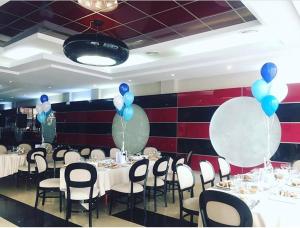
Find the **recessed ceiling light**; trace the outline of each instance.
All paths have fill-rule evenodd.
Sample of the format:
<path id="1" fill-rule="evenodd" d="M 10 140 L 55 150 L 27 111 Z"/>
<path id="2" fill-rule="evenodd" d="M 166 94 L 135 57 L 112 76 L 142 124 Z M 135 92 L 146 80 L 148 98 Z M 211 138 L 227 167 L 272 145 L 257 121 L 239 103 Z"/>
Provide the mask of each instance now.
<path id="1" fill-rule="evenodd" d="M 93 84 L 93 87 L 96 88 L 98 86 L 95 84 Z"/>
<path id="2" fill-rule="evenodd" d="M 3 56 L 9 58 L 16 60 L 26 59 L 27 58 L 40 54 L 44 53 L 51 54 L 52 52 L 34 47 L 16 47 L 3 52 Z"/>
<path id="3" fill-rule="evenodd" d="M 252 29 L 247 29 L 249 30 L 244 30 L 239 33 L 245 34 L 258 32 L 258 30 Z"/>
<path id="4" fill-rule="evenodd" d="M 132 82 L 132 80 L 130 79 L 127 81 Z"/>
<path id="5" fill-rule="evenodd" d="M 150 51 L 146 52 L 146 54 L 151 56 L 155 56 L 159 55 L 159 52 L 155 51 Z"/>
<path id="6" fill-rule="evenodd" d="M 229 70 L 233 69 L 232 68 L 232 65 L 227 65 L 226 69 Z"/>
<path id="7" fill-rule="evenodd" d="M 49 89 L 53 88 L 51 87 L 53 86 L 48 86 Z"/>
<path id="8" fill-rule="evenodd" d="M 15 97 L 12 96 L 9 98 L 13 99 Z"/>
<path id="9" fill-rule="evenodd" d="M 171 74 L 172 77 L 176 76 L 174 75 L 176 74 Z"/>
<path id="10" fill-rule="evenodd" d="M 14 82 L 10 80 L 9 82 L 10 84 Z"/>

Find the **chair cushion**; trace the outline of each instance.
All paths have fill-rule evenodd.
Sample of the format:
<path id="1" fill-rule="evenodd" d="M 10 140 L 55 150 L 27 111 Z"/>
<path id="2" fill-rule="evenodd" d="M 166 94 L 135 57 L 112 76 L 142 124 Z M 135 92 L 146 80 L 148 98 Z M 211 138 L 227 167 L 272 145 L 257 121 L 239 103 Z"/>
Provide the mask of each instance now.
<path id="1" fill-rule="evenodd" d="M 60 168 L 64 167 L 64 163 L 62 162 L 56 162 L 56 168 Z M 50 162 L 52 163 L 48 163 L 48 168 L 54 168 L 54 162 Z"/>
<path id="2" fill-rule="evenodd" d="M 48 179 L 42 180 L 39 184 L 40 187 L 45 188 L 59 188 L 60 186 L 60 179 L 58 178 L 50 178 Z"/>
<path id="3" fill-rule="evenodd" d="M 21 171 L 28 172 L 28 165 L 22 165 L 24 166 L 19 166 L 18 170 Z M 35 170 L 36 165 L 35 164 L 31 164 L 30 167 L 30 172 L 36 171 Z"/>
<path id="4" fill-rule="evenodd" d="M 131 183 L 122 183 L 124 184 L 119 184 L 112 187 L 111 189 L 118 192 L 125 193 L 131 193 Z M 144 189 L 142 185 L 137 183 L 133 183 L 133 193 L 138 193 L 143 191 Z"/>
<path id="5" fill-rule="evenodd" d="M 153 187 L 154 187 L 155 177 L 150 177 L 146 179 L 148 180 L 147 181 L 146 186 Z M 164 181 L 160 178 L 157 178 L 157 186 L 163 186 L 164 185 Z"/>
<path id="6" fill-rule="evenodd" d="M 89 198 L 90 190 L 89 186 L 88 188 L 70 188 L 71 197 L 71 200 L 88 200 Z M 93 194 L 92 198 L 96 198 L 99 194 L 99 189 L 96 187 L 95 186 L 93 190 Z M 66 193 L 66 198 L 67 196 L 67 191 Z"/>
<path id="7" fill-rule="evenodd" d="M 183 200 L 183 207 L 190 210 L 195 211 L 199 211 L 199 197 L 192 197 L 194 198 L 190 198 Z"/>

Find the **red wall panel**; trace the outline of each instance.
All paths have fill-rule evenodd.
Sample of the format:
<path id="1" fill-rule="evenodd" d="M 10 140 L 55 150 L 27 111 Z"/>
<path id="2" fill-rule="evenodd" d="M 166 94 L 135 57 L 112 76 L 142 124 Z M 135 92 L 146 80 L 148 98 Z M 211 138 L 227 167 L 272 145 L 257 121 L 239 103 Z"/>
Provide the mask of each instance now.
<path id="1" fill-rule="evenodd" d="M 300 123 L 281 123 L 282 134 L 281 138 L 281 142 L 300 142 Z"/>
<path id="2" fill-rule="evenodd" d="M 159 150 L 161 151 L 172 152 L 176 153 L 177 149 L 177 140 L 176 138 L 160 137 L 154 137 L 150 136 L 148 142 L 147 141 L 147 146 L 150 146 L 155 147 Z"/>
<path id="3" fill-rule="evenodd" d="M 242 88 L 233 88 L 231 89 L 210 90 L 204 91 L 189 92 L 183 93 L 179 93 L 178 96 L 178 107 L 199 106 L 208 106 L 219 105 L 232 98 L 241 96 L 242 92 Z"/>
<path id="4" fill-rule="evenodd" d="M 56 114 L 57 122 L 112 122 L 114 117 L 116 113 L 115 111 L 93 111 L 89 112 L 74 112 L 62 113 L 58 113 Z"/>
<path id="5" fill-rule="evenodd" d="M 177 137 L 194 138 L 203 138 L 208 139 L 209 137 L 209 123 L 178 123 L 177 128 Z"/>
<path id="6" fill-rule="evenodd" d="M 145 109 L 145 111 L 148 117 L 150 123 L 151 122 L 177 122 L 177 108 L 163 108 L 159 109 Z"/>

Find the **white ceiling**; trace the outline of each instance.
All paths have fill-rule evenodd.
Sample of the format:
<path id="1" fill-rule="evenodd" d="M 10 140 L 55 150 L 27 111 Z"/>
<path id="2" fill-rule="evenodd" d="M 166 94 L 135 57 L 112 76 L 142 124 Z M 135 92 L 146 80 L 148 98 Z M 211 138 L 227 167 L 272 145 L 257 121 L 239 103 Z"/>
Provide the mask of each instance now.
<path id="1" fill-rule="evenodd" d="M 139 84 L 168 80 L 202 77 L 214 77 L 221 75 L 239 73 L 258 70 L 265 61 L 273 61 L 278 65 L 279 71 L 286 82 L 300 82 L 298 75 L 300 71 L 297 66 L 300 58 L 300 19 L 293 2 L 272 0 L 260 1 L 245 0 L 243 2 L 256 17 L 259 22 L 251 22 L 222 29 L 199 34 L 154 45 L 132 50 L 128 62 L 116 67 L 105 68 L 84 66 L 73 62 L 66 58 L 62 51 L 63 40 L 39 33 L 33 35 L 10 45 L 4 48 L 0 48 L 0 100 L 5 101 L 12 101 L 31 98 L 37 98 L 42 93 L 53 94 L 106 87 L 117 84 L 123 81 Z M 33 48 L 40 53 L 33 56 L 18 60 L 8 58 L 10 52 L 22 48 Z M 28 53 L 28 49 L 23 50 L 23 54 Z"/>

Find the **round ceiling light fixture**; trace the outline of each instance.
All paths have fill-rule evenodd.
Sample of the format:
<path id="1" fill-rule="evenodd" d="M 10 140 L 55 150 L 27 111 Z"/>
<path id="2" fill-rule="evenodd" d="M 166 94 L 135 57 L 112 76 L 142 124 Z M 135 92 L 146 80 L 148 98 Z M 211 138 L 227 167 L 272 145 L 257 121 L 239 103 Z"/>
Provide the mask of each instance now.
<path id="1" fill-rule="evenodd" d="M 90 10 L 100 12 L 109 12 L 115 10 L 118 6 L 118 1 L 116 0 L 78 0 L 78 3 L 82 6 Z"/>
<path id="2" fill-rule="evenodd" d="M 96 66 L 115 66 L 124 63 L 128 59 L 129 53 L 129 49 L 127 45 L 123 42 L 112 37 L 107 36 L 99 33 L 95 33 L 91 34 L 80 34 L 74 35 L 65 40 L 63 46 L 64 54 L 70 59 L 75 62 L 87 65 Z M 97 26 L 102 24 L 99 20 L 92 22 Z"/>

